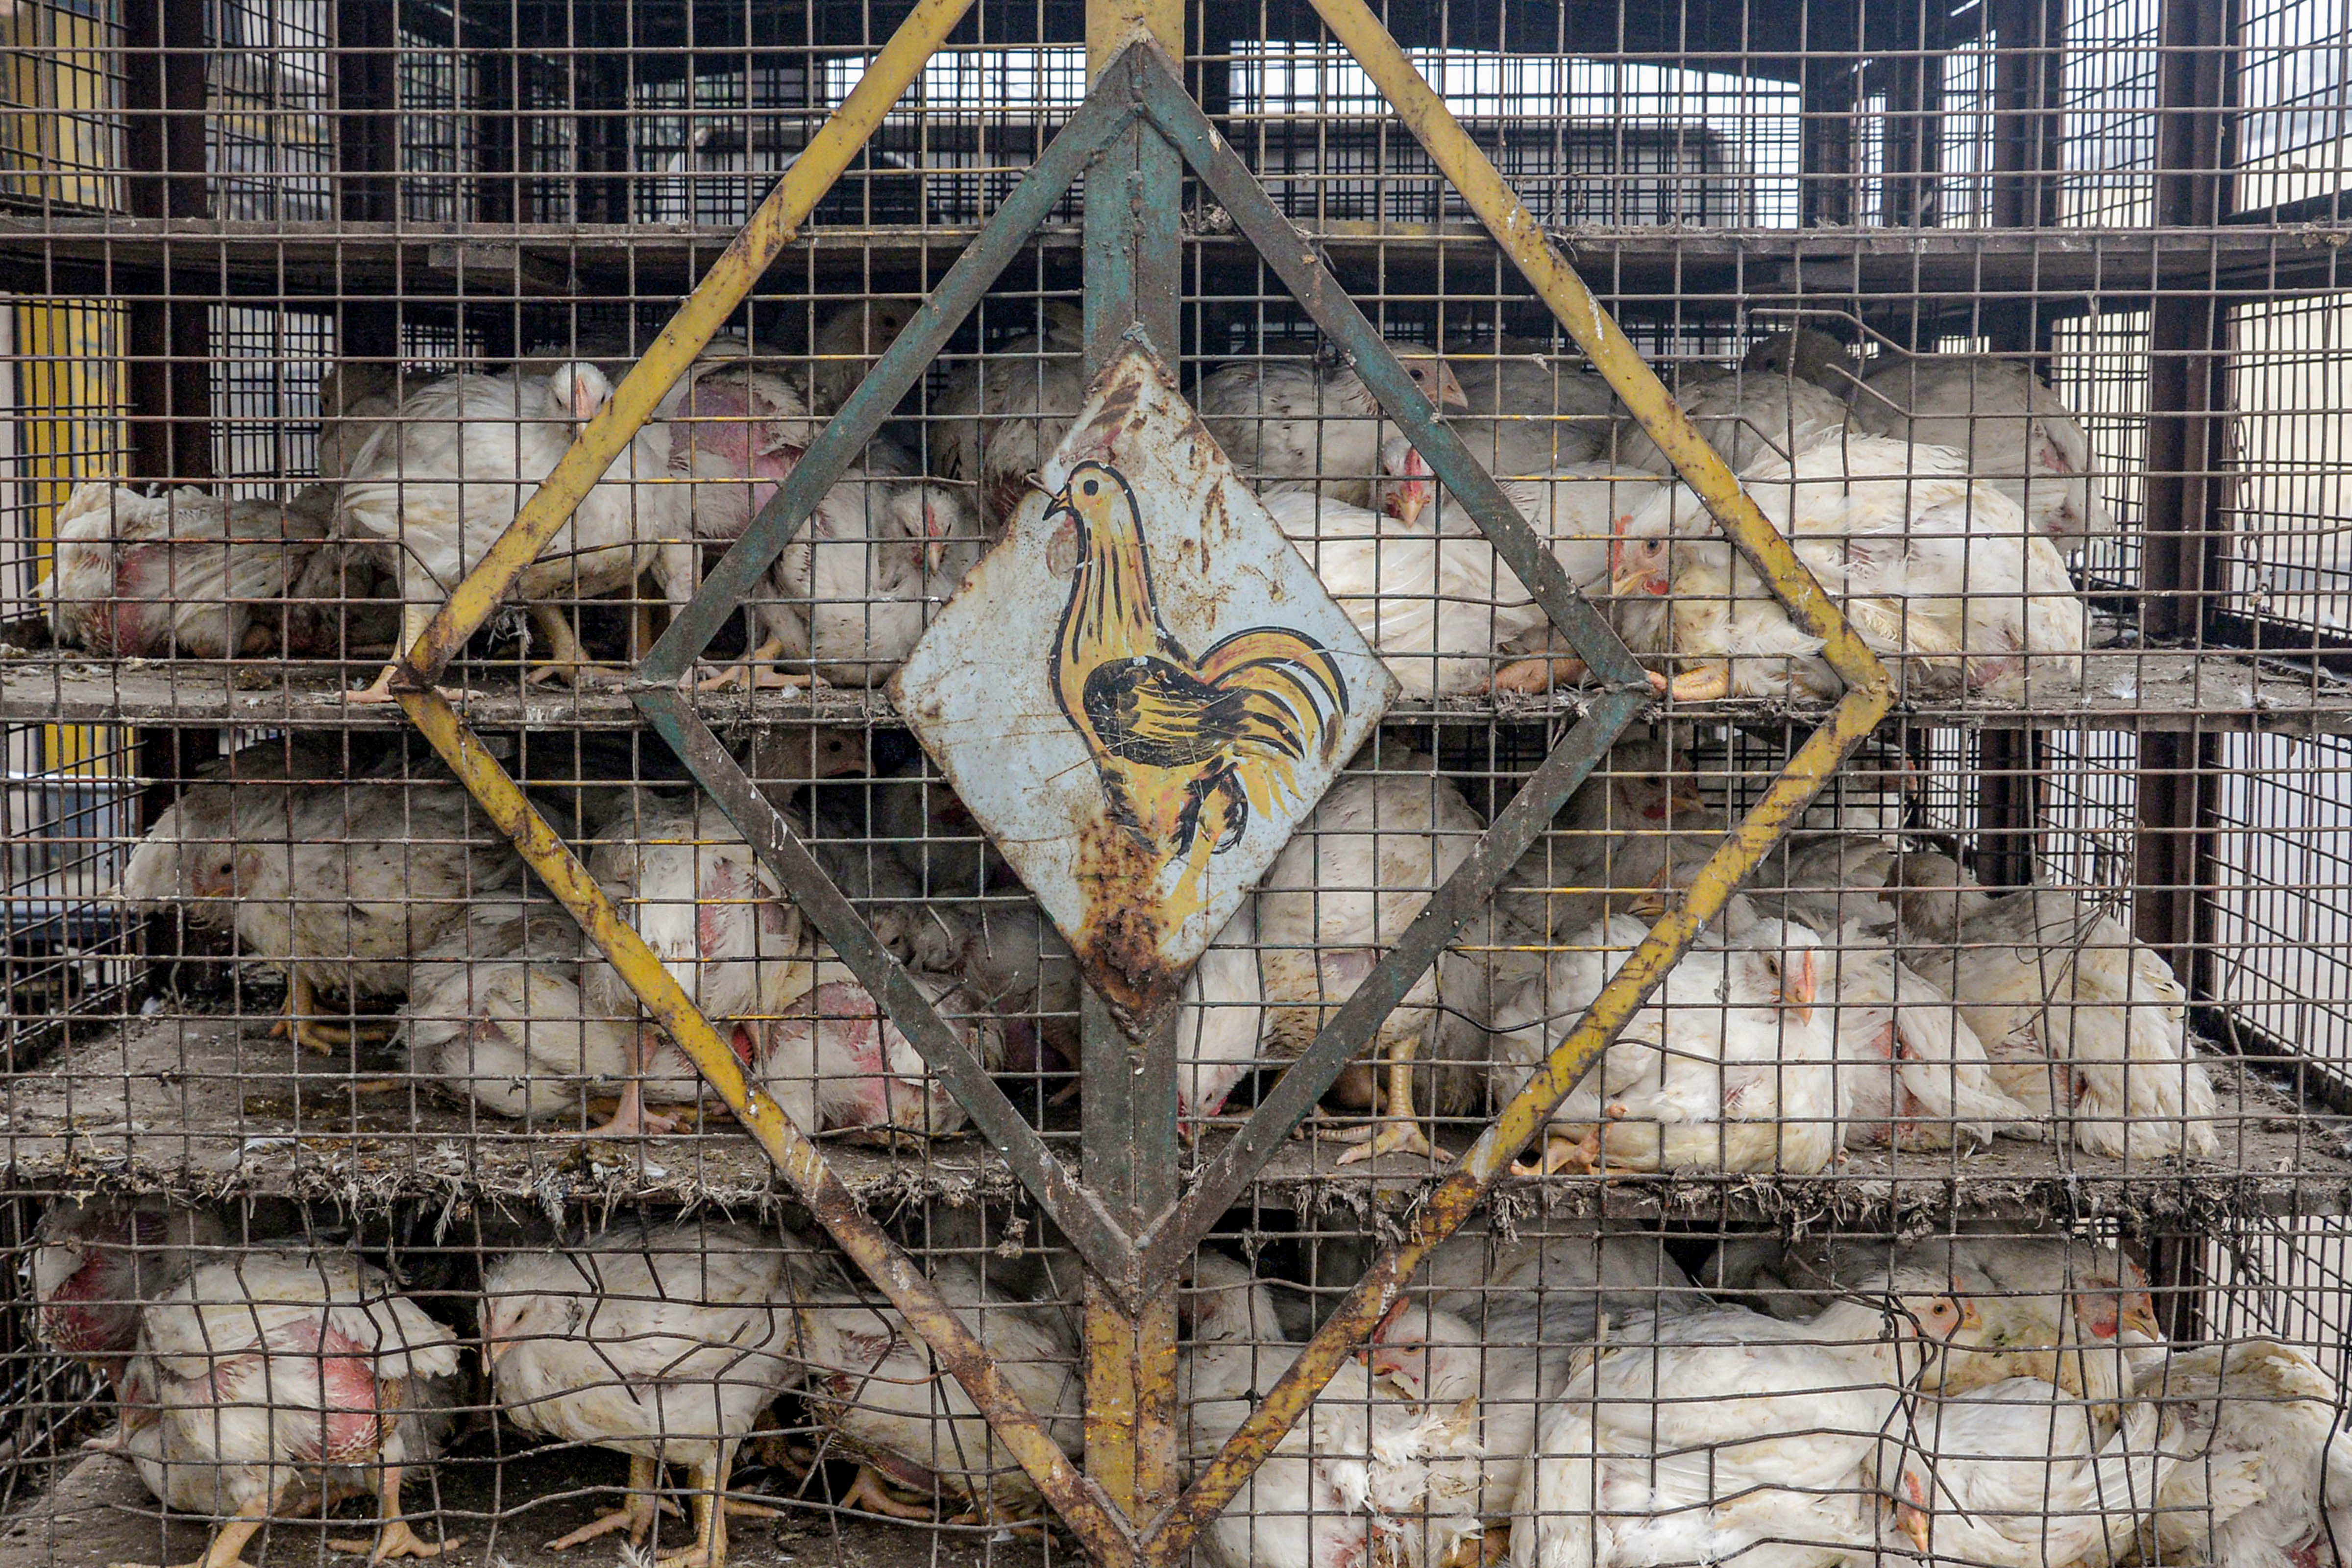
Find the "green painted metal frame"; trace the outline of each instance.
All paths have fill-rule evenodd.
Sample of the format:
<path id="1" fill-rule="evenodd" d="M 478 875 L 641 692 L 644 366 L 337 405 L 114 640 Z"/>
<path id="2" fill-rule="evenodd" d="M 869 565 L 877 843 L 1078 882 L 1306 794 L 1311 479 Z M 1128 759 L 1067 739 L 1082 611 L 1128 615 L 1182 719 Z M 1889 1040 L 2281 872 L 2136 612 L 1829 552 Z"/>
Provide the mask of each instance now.
<path id="1" fill-rule="evenodd" d="M 441 696 L 420 687 L 446 663 L 772 258 L 970 0 L 926 0 L 822 134 L 831 172 L 821 182 L 790 174 L 492 553 L 403 659 L 400 700 L 821 1219 L 940 1356 L 1089 1552 L 1105 1562 L 1171 1563 L 1229 1501 L 1426 1256 L 1460 1222 L 1892 701 L 1884 671 L 1360 0 L 1315 1 L 1510 254 L 1853 688 L 1657 926 L 1424 1205 L 1405 1242 L 1380 1259 L 1191 1488 L 1162 1508 L 1174 1471 L 1172 1295 L 1165 1289 L 1202 1236 L 1650 700 L 1642 668 L 1412 384 L 1392 353 L 1186 94 L 1138 17 L 1085 101 L 652 651 L 629 689 L 633 698 L 1006 1158 L 1089 1264 L 1087 1329 L 1092 1359 L 1118 1353 L 1112 1376 L 1089 1375 L 1090 1434 L 1117 1414 L 1133 1424 L 1116 1463 L 1118 1500 L 1078 1473 L 1006 1386 L 983 1348 L 915 1266 L 858 1208 L 814 1146 L 744 1080 L 703 1018 Z M 1424 456 L 1605 686 L 1456 874 L 1180 1203 L 1174 1192 L 1174 1042 L 1127 1040 L 1089 997 L 1081 1070 L 1101 1089 L 1081 1144 L 1089 1166 L 1125 1155 L 1125 1177 L 1107 1201 L 1068 1173 L 876 938 L 680 692 L 706 645 L 1083 169 L 1090 365 L 1132 334 L 1172 359 L 1181 238 L 1176 226 L 1178 161 L 1192 165 Z"/>

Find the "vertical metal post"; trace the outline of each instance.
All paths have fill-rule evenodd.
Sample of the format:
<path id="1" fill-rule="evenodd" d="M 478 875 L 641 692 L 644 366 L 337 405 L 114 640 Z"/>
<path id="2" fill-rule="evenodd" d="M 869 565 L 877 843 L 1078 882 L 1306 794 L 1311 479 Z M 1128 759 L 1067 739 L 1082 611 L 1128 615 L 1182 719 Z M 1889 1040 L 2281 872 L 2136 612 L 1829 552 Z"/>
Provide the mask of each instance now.
<path id="1" fill-rule="evenodd" d="M 1889 94 L 1885 142 L 1885 222 L 1890 226 L 1927 226 L 1939 223 L 1940 171 L 1942 163 L 1942 39 L 1937 14 L 1931 16 L 1919 0 L 1907 0 L 1899 6 L 1896 21 L 1897 48 Z"/>
<path id="2" fill-rule="evenodd" d="M 397 33 L 392 6 L 341 5 L 334 7 L 338 212 L 347 223 L 390 224 L 397 221 Z M 388 359 L 399 353 L 399 306 L 390 298 L 352 298 L 347 294 L 339 306 L 338 354 L 373 360 Z"/>
<path id="3" fill-rule="evenodd" d="M 2209 277 L 2198 289 L 2168 282 L 2152 305 L 2141 595 L 2148 637 L 2202 642 L 2230 500 L 2223 472 L 2229 453 L 2228 305 Z M 2135 926 L 2139 938 L 2163 950 L 2193 1000 L 2210 995 L 2205 889 L 2210 887 L 2210 795 L 2217 755 L 2210 736 L 2195 727 L 2146 731 L 2139 736 Z M 2232 87 L 2229 51 L 2236 34 L 2236 7 L 2200 0 L 2165 0 L 2159 18 L 2157 225 L 2168 227 L 2216 226 L 2231 207 L 2229 108 Z"/>
<path id="4" fill-rule="evenodd" d="M 1138 330 L 1171 367 L 1180 360 L 1181 157 L 1158 132 L 1138 121 L 1087 171 L 1083 224 L 1087 366 L 1092 374 Z M 1130 1316 L 1091 1273 L 1087 1281 L 1087 1469 L 1117 1507 L 1139 1524 L 1157 1516 L 1174 1500 L 1181 1484 L 1175 1426 L 1177 1320 L 1173 1292 L 1139 1293 Z M 1090 989 L 1084 998 L 1082 1023 L 1082 1151 L 1085 1174 L 1122 1227 L 1139 1236 L 1177 1198 L 1176 1042 L 1172 1023 L 1147 1041 L 1128 1037 Z M 1147 37 L 1167 53 L 1181 76 L 1185 46 L 1182 0 L 1087 0 L 1087 21 L 1090 82 L 1135 38 Z"/>
<path id="5" fill-rule="evenodd" d="M 1994 177 L 1991 193 L 1993 224 L 2003 228 L 2040 228 L 2056 221 L 2060 142 L 2058 49 L 2063 0 L 1993 0 L 1988 17 L 1994 43 Z M 2040 732 L 2022 729 L 1990 729 L 1979 736 L 1975 872 L 1984 882 L 2024 886 L 2033 880 L 2035 839 L 2046 805 L 2046 751 Z M 1979 324 L 1995 353 L 2047 360 L 2049 328 L 2032 300 L 1984 302 Z"/>
<path id="6" fill-rule="evenodd" d="M 170 0 L 131 0 L 124 14 L 125 148 L 131 212 L 140 218 L 203 218 L 210 210 L 205 143 L 206 86 L 205 7 Z M 137 479 L 201 481 L 212 477 L 209 304 L 181 296 L 190 279 L 174 271 L 173 249 L 167 245 L 150 296 L 129 299 L 131 440 L 133 473 Z"/>

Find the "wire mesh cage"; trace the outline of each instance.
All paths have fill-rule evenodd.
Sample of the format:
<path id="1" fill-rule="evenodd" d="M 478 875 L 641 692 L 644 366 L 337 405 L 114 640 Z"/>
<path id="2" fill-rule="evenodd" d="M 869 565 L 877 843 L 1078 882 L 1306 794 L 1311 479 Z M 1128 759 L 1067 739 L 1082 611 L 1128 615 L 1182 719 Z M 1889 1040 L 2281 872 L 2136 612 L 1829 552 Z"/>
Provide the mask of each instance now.
<path id="1" fill-rule="evenodd" d="M 520 1568 L 618 1548 L 709 1568 L 730 1556 L 1318 1568 L 2352 1563 L 2342 1215 L 2352 1203 L 2352 931 L 2343 254 L 2352 23 L 2317 0 L 1747 0 L 1746 5 L 1126 7 L 645 4 L 638 0 L 18 0 L 0 91 L 0 726 L 7 739 L 0 1423 L 0 1568 L 441 1555 Z"/>

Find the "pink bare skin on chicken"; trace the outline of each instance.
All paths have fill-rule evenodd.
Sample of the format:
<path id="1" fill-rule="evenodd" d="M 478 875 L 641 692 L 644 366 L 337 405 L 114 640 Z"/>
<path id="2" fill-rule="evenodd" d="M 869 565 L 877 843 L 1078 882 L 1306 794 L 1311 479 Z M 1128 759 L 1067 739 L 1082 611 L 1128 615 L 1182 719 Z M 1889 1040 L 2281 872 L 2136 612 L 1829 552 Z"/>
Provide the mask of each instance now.
<path id="1" fill-rule="evenodd" d="M 773 407 L 740 381 L 719 375 L 702 378 L 690 390 L 684 406 L 672 417 L 671 464 L 673 471 L 695 474 L 707 480 L 734 476 L 750 483 L 711 483 L 698 488 L 693 522 L 698 538 L 721 542 L 739 538 L 798 462 L 803 449 L 786 440 L 779 425 L 791 412 Z"/>

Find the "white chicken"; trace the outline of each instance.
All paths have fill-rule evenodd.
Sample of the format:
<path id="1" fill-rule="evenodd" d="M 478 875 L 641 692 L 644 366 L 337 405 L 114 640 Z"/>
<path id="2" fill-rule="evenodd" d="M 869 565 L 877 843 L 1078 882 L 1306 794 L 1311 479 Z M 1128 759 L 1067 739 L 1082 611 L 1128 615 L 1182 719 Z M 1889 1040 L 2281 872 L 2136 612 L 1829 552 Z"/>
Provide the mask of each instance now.
<path id="1" fill-rule="evenodd" d="M 1690 759 L 1651 742 L 1633 741 L 1613 748 L 1602 769 L 1580 787 L 1556 818 L 1553 829 L 1538 837 L 1496 889 L 1495 908 L 1548 943 L 1618 913 L 1662 914 L 1673 893 L 1720 843 L 1727 823 L 1699 793 Z"/>
<path id="2" fill-rule="evenodd" d="M 1382 446 L 1396 430 L 1385 421 L 1377 399 L 1354 370 L 1342 364 L 1298 360 L 1263 360 L 1229 364 L 1203 377 L 1196 391 L 1195 408 L 1220 447 L 1261 495 L 1307 489 L 1360 508 L 1370 508 Z M 1446 362 L 1424 352 L 1405 351 L 1397 355 L 1417 387 L 1441 410 L 1465 408 L 1464 390 Z"/>
<path id="3" fill-rule="evenodd" d="M 1245 899 L 1190 973 L 1181 994 L 1175 1032 L 1180 1131 L 1197 1139 L 1201 1120 L 1218 1116 L 1234 1088 L 1259 1064 L 1266 1018 L 1265 980 L 1261 970 L 1257 904 L 1254 896 Z"/>
<path id="4" fill-rule="evenodd" d="M 1728 1307 L 1619 1327 L 1545 1407 L 1513 1516 L 1511 1561 L 1518 1568 L 1610 1568 L 1667 1563 L 1736 1563 L 1746 1568 L 1841 1568 L 1853 1556 L 1866 1557 L 1877 1536 L 1874 1457 L 1910 1384 L 1949 1341 L 1974 1330 L 1972 1310 L 1932 1276 L 1896 1275 L 1878 1299 L 1839 1301 L 1809 1322 L 1791 1323 Z"/>
<path id="5" fill-rule="evenodd" d="M 2084 617 L 2062 559 L 2047 539 L 2029 531 L 2014 504 L 1989 485 L 1969 482 L 1960 454 L 1863 436 L 1813 445 L 1790 464 L 1769 457 L 1744 476 L 1748 492 L 1874 649 L 1902 661 L 1896 676 L 1916 694 L 1983 693 L 2005 700 L 2022 700 L 2032 681 L 2075 679 L 2084 645 Z M 1635 653 L 1685 666 L 1670 688 L 1682 701 L 1736 696 L 1832 698 L 1842 687 L 1820 657 L 1821 640 L 1798 626 L 1686 487 L 1678 486 L 1648 505 L 1612 548 L 1612 587 L 1619 626 Z"/>
<path id="6" fill-rule="evenodd" d="M 466 920 L 422 952 L 412 972 L 400 1035 L 414 1076 L 440 1083 L 500 1114 L 528 1121 L 561 1118 L 579 1112 L 584 1095 L 617 1091 L 631 1074 L 636 1030 L 626 1017 L 596 1016 L 584 1005 L 579 983 L 585 942 L 571 915 L 551 900 L 488 900 L 471 905 Z"/>
<path id="7" fill-rule="evenodd" d="M 455 779 L 436 772 L 400 780 L 370 780 L 315 791 L 233 788 L 230 830 L 218 839 L 182 841 L 183 871 L 194 898 L 230 905 L 242 953 L 288 973 L 286 1016 L 275 1030 L 322 1054 L 349 1042 L 353 1028 L 318 1017 L 320 994 L 340 995 L 352 1008 L 365 999 L 404 995 L 411 960 L 465 919 L 468 900 L 520 888 L 525 867 L 510 843 Z"/>
<path id="8" fill-rule="evenodd" d="M 283 822 L 288 782 L 300 786 L 348 776 L 340 743 L 299 737 L 271 740 L 245 747 L 200 769 L 195 779 L 157 818 L 126 860 L 113 894 L 146 913 L 176 914 L 201 928 L 228 929 L 235 910 L 227 858 L 239 809 Z M 197 893 L 200 879 L 211 889 L 206 897 Z"/>
<path id="9" fill-rule="evenodd" d="M 99 655 L 120 658 L 237 658 L 277 653 L 299 658 L 337 651 L 332 616 L 303 597 L 317 576 L 313 559 L 339 562 L 341 551 L 328 538 L 334 502 L 321 488 L 304 489 L 284 503 L 261 500 L 225 501 L 194 489 L 171 489 L 152 497 L 124 487 L 92 482 L 76 488 L 57 512 L 52 566 L 38 586 L 56 638 Z"/>
<path id="10" fill-rule="evenodd" d="M 898 1518 L 933 1521 L 944 1497 L 962 1501 L 959 1521 L 1013 1522 L 1035 1517 L 1043 1502 L 1032 1480 L 994 1435 L 958 1381 L 944 1371 L 898 1311 L 835 1267 L 812 1259 L 795 1259 L 801 1392 L 812 1415 L 861 1468 L 851 1491 L 839 1501 Z M 1076 1459 L 1082 1452 L 1085 1401 L 1077 1331 L 1064 1303 L 1023 1300 L 987 1280 L 979 1266 L 960 1258 L 934 1267 L 930 1279 L 969 1330 L 986 1344 L 1007 1384 L 1066 1455 Z"/>
<path id="11" fill-rule="evenodd" d="M 1833 440 L 1847 429 L 1850 410 L 1842 400 L 1811 383 L 1785 375 L 1744 373 L 1685 388 L 1679 402 L 1703 435 L 1732 470 L 1742 473 L 1760 459 L 1776 458 L 1784 465 L 1814 445 Z M 1620 425 L 1613 458 L 1622 465 L 1663 475 L 1675 472 L 1662 449 L 1640 425 L 1628 418 Z"/>
<path id="12" fill-rule="evenodd" d="M 1538 1171 L 1683 1168 L 1804 1174 L 1826 1169 L 1838 1148 L 1833 1026 L 1815 1010 L 1822 963 L 1819 938 L 1803 926 L 1759 916 L 1732 934 L 1702 933 L 1585 1078 L 1552 1111 Z M 1631 916 L 1612 916 L 1553 952 L 1542 974 L 1495 1003 L 1496 1055 L 1524 1081 L 1592 1001 L 1649 928 Z"/>
<path id="13" fill-rule="evenodd" d="M 756 689 L 795 689 L 814 685 L 877 686 L 886 682 L 921 633 L 934 607 L 951 595 L 976 557 L 977 529 L 958 489 L 851 469 L 830 489 L 768 571 L 760 595 L 744 601 L 763 638 L 740 665 L 704 680 L 706 690 L 746 681 Z"/>
<path id="14" fill-rule="evenodd" d="M 2139 1391 L 2181 1417 L 2189 1455 L 2158 1494 L 2158 1538 L 2170 1552 L 2188 1550 L 2215 1568 L 2334 1568 L 2352 1553 L 2352 1443 L 2342 1429 L 2342 1395 L 2337 1384 L 2301 1351 L 2264 1339 L 2174 1352 Z"/>
<path id="15" fill-rule="evenodd" d="M 1030 479 L 1062 440 L 1084 402 L 1087 384 L 1083 365 L 1084 326 L 1081 310 L 1067 301 L 1049 300 L 1043 304 L 1044 331 L 1013 338 L 955 371 L 931 406 L 931 473 L 971 489 L 992 534 L 1004 525 L 1027 490 Z"/>
<path id="16" fill-rule="evenodd" d="M 399 647 L 412 647 L 443 598 L 480 562 L 611 393 L 611 383 L 593 366 L 573 362 L 546 376 L 461 374 L 408 392 L 391 424 L 380 428 L 357 453 L 339 500 L 335 531 L 344 540 L 383 547 L 394 562 L 404 606 Z M 643 570 L 653 568 L 675 606 L 691 595 L 697 574 L 688 486 L 666 483 L 672 467 L 671 435 L 660 423 L 647 422 L 513 585 L 551 647 L 545 671 L 583 673 L 581 649 L 561 605 L 633 585 Z M 393 666 L 352 701 L 390 702 Z"/>
<path id="17" fill-rule="evenodd" d="M 1878 1484 L 1895 1502 L 1893 1523 L 1929 1563 L 1987 1568 L 2100 1568 L 2126 1550 L 2179 1459 L 2159 1443 L 2159 1412 L 2153 1404 L 2130 1401 L 2112 1436 L 2103 1436 L 2089 1409 L 2037 1379 L 2010 1379 L 1969 1394 L 1921 1399 L 1895 1428 L 1901 1440 L 1881 1449 Z"/>
<path id="18" fill-rule="evenodd" d="M 684 1466 L 693 1489 L 695 1543 L 659 1555 L 686 1568 L 724 1568 L 728 1512 L 762 1511 L 726 1497 L 735 1455 L 762 1412 L 797 1374 L 800 1342 L 786 1251 L 777 1237 L 749 1227 L 690 1220 L 656 1226 L 618 1226 L 579 1247 L 512 1254 L 488 1268 L 483 1280 L 483 1354 L 500 1405 L 525 1430 L 617 1450 L 631 1458 L 627 1495 L 622 1506 L 548 1544 L 559 1552 L 619 1530 L 640 1543 L 655 1522 L 664 1466 Z"/>
<path id="19" fill-rule="evenodd" d="M 118 1384 L 137 1342 L 141 1309 L 178 1285 L 211 1249 L 225 1247 L 228 1237 L 218 1215 L 209 1209 L 185 1207 L 153 1195 L 133 1198 L 58 1198 L 41 1215 L 30 1267 L 37 1336 L 43 1347 L 82 1363 L 109 1382 Z"/>
<path id="20" fill-rule="evenodd" d="M 1867 375 L 1851 395 L 1855 427 L 1922 447 L 1949 448 L 1966 454 L 1968 471 L 2013 501 L 2039 531 L 2063 547 L 2078 539 L 2114 532 L 2116 524 L 2091 479 L 2092 456 L 2086 433 L 2068 405 L 2023 363 L 1974 355 L 1897 358 Z"/>
<path id="21" fill-rule="evenodd" d="M 898 1133 L 941 1138 L 961 1130 L 967 1115 L 943 1085 L 929 1078 L 922 1057 L 845 966 L 827 956 L 816 964 L 810 987 L 785 1005 L 782 1015 L 740 1025 L 739 1053 L 748 1048 L 749 1075 L 773 1098 L 788 1118 L 805 1133 L 850 1132 L 868 1141 L 887 1141 Z M 908 979 L 929 997 L 991 1071 L 1001 1065 L 1005 1055 L 1002 1030 L 992 1014 L 961 1015 L 945 1005 L 948 986 L 932 977 L 910 970 Z"/>
<path id="22" fill-rule="evenodd" d="M 2000 1089 L 1982 1044 L 1957 1010 L 1950 994 L 1910 968 L 1876 927 L 1856 919 L 1825 931 L 1821 1002 L 1830 1009 L 1836 1037 L 1838 1119 L 1843 1147 L 1943 1148 L 1990 1142 L 1997 1133 L 2034 1120 L 2032 1110 Z"/>
<path id="23" fill-rule="evenodd" d="M 805 379 L 811 405 L 828 416 L 840 408 L 882 354 L 912 321 L 918 301 L 906 299 L 871 297 L 835 308 L 819 324 L 812 340 L 812 361 Z"/>
<path id="24" fill-rule="evenodd" d="M 137 1347 L 124 1377 L 121 1426 L 105 1447 L 131 1463 L 156 1498 L 175 1509 L 223 1518 L 200 1568 L 235 1568 L 247 1542 L 271 1516 L 281 1516 L 296 1487 L 325 1506 L 355 1494 L 379 1497 L 381 1523 L 375 1542 L 330 1542 L 337 1551 L 366 1552 L 372 1561 L 439 1555 L 463 1544 L 454 1537 L 430 1543 L 418 1537 L 401 1510 L 404 1471 L 434 1461 L 446 1434 L 460 1364 L 455 1336 L 397 1290 L 389 1278 L 345 1251 L 262 1250 L 201 1266 L 166 1298 L 143 1309 Z"/>
<path id="25" fill-rule="evenodd" d="M 1202 1552 L 1219 1568 L 1358 1568 L 1370 1561 L 1433 1565 L 1478 1531 L 1479 1447 L 1475 1404 L 1438 1408 L 1352 1361 L 1344 1363 L 1228 1507 L 1202 1534 Z M 1180 1298 L 1180 1315 L 1192 1332 L 1178 1363 L 1178 1400 L 1185 1424 L 1181 1441 L 1195 1468 L 1212 1458 L 1297 1357 L 1301 1347 L 1283 1342 L 1270 1296 L 1244 1266 L 1205 1251 L 1194 1260 L 1192 1287 Z"/>
<path id="26" fill-rule="evenodd" d="M 1264 1056 L 1274 1062 L 1296 1058 L 1475 846 L 1485 824 L 1429 758 L 1390 752 L 1373 766 L 1354 766 L 1336 781 L 1286 845 L 1261 885 L 1255 916 L 1262 981 Z M 1367 1053 L 1358 1099 L 1369 1110 L 1376 1103 L 1368 1062 L 1386 1060 L 1386 1102 L 1374 1124 L 1338 1134 L 1359 1144 L 1339 1157 L 1344 1164 L 1402 1150 L 1442 1162 L 1451 1157 L 1423 1136 L 1412 1105 L 1413 1059 L 1437 1021 L 1434 970 L 1422 973 L 1383 1022 Z"/>
<path id="27" fill-rule="evenodd" d="M 441 377 L 407 372 L 395 364 L 381 361 L 341 360 L 330 365 L 320 383 L 320 426 L 315 447 L 315 470 L 322 479 L 336 479 L 348 475 L 352 459 L 383 424 L 389 422 L 404 393 L 416 390 Z"/>
<path id="28" fill-rule="evenodd" d="M 2135 940 L 2115 915 L 2068 892 L 2040 888 L 1991 898 L 1957 864 L 1940 855 L 1911 855 L 1901 861 L 1903 929 L 1911 966 L 1957 998 L 1960 1016 L 1983 1042 L 2002 1090 L 2091 1152 L 2137 1160 L 2189 1155 L 2210 1158 L 2219 1152 L 2218 1109 L 2210 1077 L 2186 1041 L 2186 994 L 2159 953 Z"/>
<path id="29" fill-rule="evenodd" d="M 587 868 L 704 1016 L 719 1026 L 783 1016 L 789 1004 L 814 988 L 822 945 L 777 881 L 718 804 L 698 793 L 692 800 L 666 804 L 641 800 L 628 825 L 629 837 L 601 843 L 590 853 Z M 672 1130 L 677 1119 L 646 1110 L 647 1103 L 696 1102 L 702 1080 L 683 1056 L 649 1021 L 637 1025 L 635 1071 L 623 1086 L 614 1114 L 590 1135 L 617 1137 Z M 616 970 L 598 954 L 584 963 L 580 987 L 592 1016 L 636 1018 L 636 998 Z M 747 1031 L 734 1044 L 747 1059 L 754 1045 Z"/>
<path id="30" fill-rule="evenodd" d="M 694 363 L 656 409 L 656 419 L 666 427 L 669 470 L 691 477 L 688 505 L 695 539 L 719 545 L 739 538 L 790 473 L 821 426 L 791 381 L 750 357 L 740 343 L 720 340 Z M 675 604 L 680 590 L 666 583 Z"/>
<path id="31" fill-rule="evenodd" d="M 1424 462 L 1402 436 L 1381 447 L 1382 476 L 1373 486 L 1375 506 L 1362 509 L 1311 490 L 1275 490 L 1261 500 L 1339 604 L 1381 656 L 1409 697 L 1451 696 L 1486 689 L 1495 681 L 1495 655 L 1549 643 L 1549 617 L 1451 494 L 1441 494 Z M 1541 480 L 1503 481 L 1503 491 L 1575 578 L 1605 573 L 1613 515 L 1630 510 L 1657 482 L 1593 466 Z"/>
<path id="32" fill-rule="evenodd" d="M 1620 410 L 1615 395 L 1604 379 L 1540 352 L 1539 346 L 1504 337 L 1494 344 L 1495 353 L 1467 353 L 1448 345 L 1446 361 L 1463 391 L 1465 412 L 1447 422 L 1481 463 L 1500 479 L 1535 477 L 1601 458 L 1608 449 Z"/>

